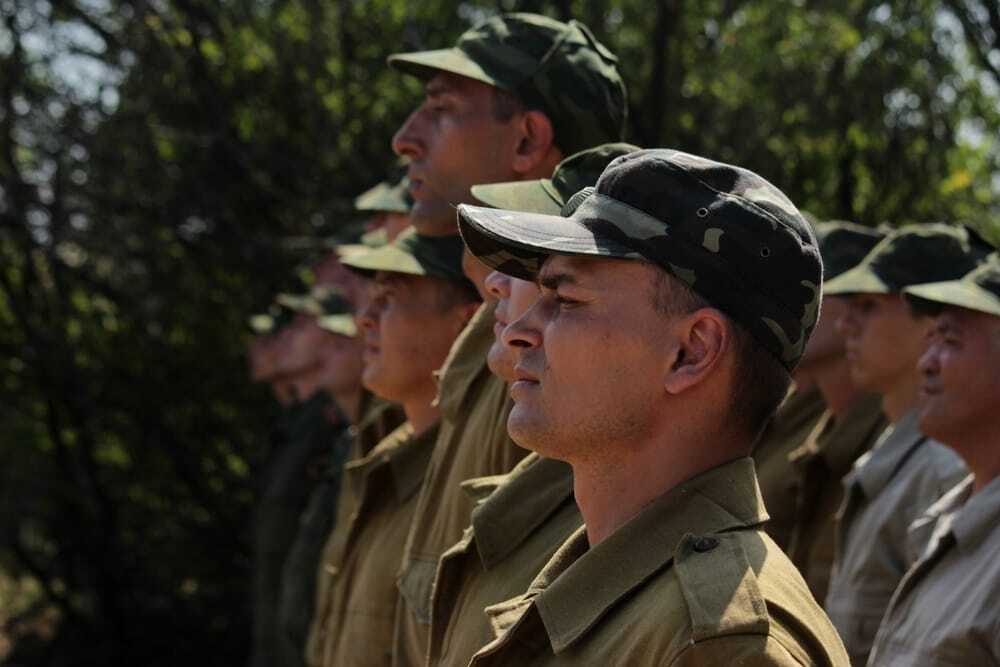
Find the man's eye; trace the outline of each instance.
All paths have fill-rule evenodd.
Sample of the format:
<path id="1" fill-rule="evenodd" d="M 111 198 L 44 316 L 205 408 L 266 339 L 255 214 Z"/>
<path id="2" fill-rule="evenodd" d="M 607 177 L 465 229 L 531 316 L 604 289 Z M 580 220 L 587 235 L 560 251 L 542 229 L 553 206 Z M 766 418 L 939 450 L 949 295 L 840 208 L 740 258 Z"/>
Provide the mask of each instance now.
<path id="1" fill-rule="evenodd" d="M 562 306 L 569 306 L 576 305 L 579 303 L 578 301 L 556 293 L 555 298 L 556 303 Z"/>

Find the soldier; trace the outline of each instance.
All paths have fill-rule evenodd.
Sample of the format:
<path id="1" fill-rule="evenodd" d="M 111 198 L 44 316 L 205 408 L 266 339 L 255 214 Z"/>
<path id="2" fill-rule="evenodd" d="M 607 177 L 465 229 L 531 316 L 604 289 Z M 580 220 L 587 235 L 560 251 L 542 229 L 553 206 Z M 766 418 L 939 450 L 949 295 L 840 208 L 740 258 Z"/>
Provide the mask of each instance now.
<path id="1" fill-rule="evenodd" d="M 519 444 L 573 466 L 575 499 L 586 522 L 559 549 L 522 594 L 487 609 L 496 639 L 477 653 L 472 665 L 795 664 L 847 665 L 847 658 L 833 629 L 790 562 L 761 529 L 766 519 L 749 454 L 754 440 L 783 397 L 820 308 L 821 264 L 810 227 L 781 192 L 752 172 L 679 152 L 661 149 L 636 152 L 612 161 L 596 185 L 571 197 L 561 218 L 460 205 L 460 226 L 469 249 L 491 267 L 541 285 L 541 296 L 525 314 L 504 329 L 502 336 L 516 363 L 508 428 Z"/>
<path id="2" fill-rule="evenodd" d="M 875 246 L 860 264 L 828 283 L 827 294 L 848 296 L 849 306 L 837 323 L 844 338 L 853 381 L 859 390 L 882 394 L 882 410 L 893 426 L 885 431 L 870 453 L 862 456 L 844 480 L 845 497 L 837 517 L 835 562 L 825 607 L 847 646 L 853 664 L 862 665 L 866 663 L 880 620 L 897 585 L 924 545 L 911 542 L 906 529 L 918 516 L 966 474 L 960 459 L 951 451 L 926 437 L 919 429 L 917 407 L 920 376 L 916 366 L 933 319 L 911 313 L 901 293 L 906 286 L 956 278 L 971 270 L 987 251 L 987 245 L 964 228 L 937 224 L 904 225 Z"/>
<path id="3" fill-rule="evenodd" d="M 393 138 L 394 151 L 410 160 L 408 171 L 414 203 L 410 217 L 417 230 L 431 234 L 455 232 L 454 203 L 474 201 L 469 189 L 476 184 L 548 178 L 564 156 L 601 144 L 621 140 L 626 124 L 626 91 L 612 55 L 585 26 L 575 21 L 564 23 L 534 14 L 506 14 L 484 21 L 461 36 L 453 48 L 391 56 L 389 65 L 425 80 L 426 100 L 414 111 Z M 525 453 L 512 443 L 503 428 L 511 405 L 504 382 L 489 372 L 485 359 L 493 340 L 493 300 L 483 289 L 486 268 L 467 256 L 466 272 L 480 288 L 486 303 L 451 351 L 440 378 L 441 429 L 405 549 L 400 582 L 404 603 L 400 610 L 398 645 L 409 662 L 422 662 L 427 649 L 431 586 L 439 556 L 462 536 L 473 505 L 459 486 L 466 479 L 508 472 Z"/>
<path id="4" fill-rule="evenodd" d="M 260 474 L 260 495 L 254 513 L 253 613 L 254 617 L 252 665 L 274 665 L 281 651 L 279 612 L 283 570 L 296 536 L 299 519 L 306 507 L 311 491 L 322 479 L 332 444 L 348 424 L 327 389 L 337 392 L 348 411 L 357 400 L 349 388 L 351 369 L 340 365 L 351 353 L 331 355 L 329 337 L 316 323 L 326 304 L 333 308 L 333 301 L 340 301 L 332 287 L 322 286 L 302 295 L 282 294 L 276 298 L 277 305 L 295 316 L 281 334 L 283 359 L 277 368 L 282 373 L 271 381 L 279 396 L 288 396 L 289 403 L 272 437 L 272 445 Z"/>
<path id="5" fill-rule="evenodd" d="M 393 625 L 398 593 L 395 583 L 405 537 L 437 432 L 440 412 L 434 401 L 437 392 L 432 372 L 439 368 L 452 343 L 479 305 L 477 290 L 461 273 L 462 241 L 457 236 L 423 237 L 410 228 L 389 245 L 345 258 L 345 265 L 374 274 L 372 296 L 359 319 L 364 336 L 364 385 L 380 397 L 401 404 L 407 420 L 365 456 L 347 463 L 344 472 L 355 507 L 345 524 L 336 526 L 330 538 L 335 544 L 324 553 L 322 590 L 307 657 L 325 666 L 391 665 Z"/>
<path id="6" fill-rule="evenodd" d="M 818 422 L 802 444 L 788 455 L 788 473 L 784 488 L 786 502 L 792 505 L 789 541 L 785 550 L 803 575 L 813 594 L 819 601 L 826 598 L 834 552 L 834 516 L 842 500 L 842 479 L 858 456 L 869 450 L 886 425 L 879 395 L 860 392 L 852 381 L 842 338 L 836 330 L 836 322 L 848 305 L 843 297 L 825 295 L 821 316 L 795 375 L 816 385 L 826 407 Z M 824 281 L 832 280 L 854 266 L 885 236 L 884 232 L 850 223 L 829 222 L 816 225 L 824 267 Z"/>
<path id="7" fill-rule="evenodd" d="M 984 665 L 1000 663 L 1000 616 L 996 604 L 1000 591 L 1000 522 L 1000 412 L 997 408 L 1000 395 L 1000 261 L 994 254 L 989 261 L 961 280 L 906 288 L 906 296 L 919 298 L 918 308 L 925 309 L 927 302 L 940 309 L 919 367 L 922 372 L 920 426 L 925 432 L 953 449 L 967 464 L 972 474 L 951 490 L 919 520 L 933 527 L 933 537 L 921 560 L 904 577 L 883 620 L 869 665 Z"/>
<path id="8" fill-rule="evenodd" d="M 372 214 L 365 224 L 366 233 L 381 231 L 386 241 L 394 240 L 410 223 L 409 213 L 412 202 L 409 192 L 409 181 L 404 174 L 395 178 L 391 178 L 379 183 L 355 198 L 354 207 L 356 211 Z"/>
<path id="9" fill-rule="evenodd" d="M 483 499 L 472 513 L 471 523 L 462 539 L 442 556 L 433 588 L 429 657 L 430 665 L 465 665 L 493 636 L 483 609 L 523 591 L 560 544 L 583 523 L 572 494 L 572 471 L 566 463 L 529 454 L 510 474 L 470 480 L 462 485 L 472 499 Z M 639 150 L 636 146 L 621 143 L 604 145 L 575 154 L 559 164 L 551 179 L 474 186 L 472 192 L 477 199 L 493 207 L 557 215 L 568 198 L 584 187 L 593 185 L 607 164 L 616 157 Z M 486 279 L 487 290 L 497 301 L 495 313 L 498 333 L 509 322 L 519 318 L 538 298 L 537 285 L 494 271 Z M 496 337 L 488 353 L 489 370 L 508 383 L 514 380 L 513 364 L 507 349 Z"/>

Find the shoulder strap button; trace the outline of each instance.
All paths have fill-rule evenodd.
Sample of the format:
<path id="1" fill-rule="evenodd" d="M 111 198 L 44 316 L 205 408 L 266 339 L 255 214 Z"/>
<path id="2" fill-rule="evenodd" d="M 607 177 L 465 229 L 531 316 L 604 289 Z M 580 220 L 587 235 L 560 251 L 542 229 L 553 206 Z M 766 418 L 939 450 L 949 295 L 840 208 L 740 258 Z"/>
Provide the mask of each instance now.
<path id="1" fill-rule="evenodd" d="M 709 552 L 719 546 L 719 541 L 717 538 L 709 536 L 703 536 L 695 539 L 692 544 L 692 547 L 694 551 L 701 553 Z"/>

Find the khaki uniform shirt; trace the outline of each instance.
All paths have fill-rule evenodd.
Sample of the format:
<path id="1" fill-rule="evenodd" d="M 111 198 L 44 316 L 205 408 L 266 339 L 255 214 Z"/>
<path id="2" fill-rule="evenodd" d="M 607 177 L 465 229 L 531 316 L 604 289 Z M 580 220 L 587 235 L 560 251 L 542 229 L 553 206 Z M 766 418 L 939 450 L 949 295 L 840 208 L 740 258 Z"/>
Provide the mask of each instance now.
<path id="1" fill-rule="evenodd" d="M 860 456 L 871 448 L 888 423 L 881 409 L 881 399 L 877 394 L 860 397 L 839 420 L 830 411 L 826 411 L 804 444 L 789 456 L 793 474 L 792 480 L 795 496 L 795 516 L 786 552 L 802 574 L 817 600 L 826 600 L 835 552 L 835 515 L 843 500 L 842 478 L 851 470 L 851 466 Z"/>
<path id="2" fill-rule="evenodd" d="M 825 403 L 818 389 L 813 388 L 804 391 L 792 390 L 756 444 L 752 455 L 754 459 L 761 491 L 770 519 L 764 529 L 781 548 L 786 549 L 795 517 L 795 491 L 793 470 L 788 458 L 791 452 L 803 444 L 825 411 Z"/>
<path id="3" fill-rule="evenodd" d="M 892 429 L 885 432 L 872 451 L 860 458 L 852 471 L 844 478 L 845 498 L 837 516 L 835 562 L 825 607 L 844 641 L 854 665 L 865 665 L 881 619 L 896 587 L 909 567 L 916 561 L 925 545 L 912 540 L 907 528 L 914 521 L 967 473 L 961 460 L 950 450 L 923 435 L 917 428 L 918 414 L 914 410 L 903 417 Z"/>
<path id="4" fill-rule="evenodd" d="M 523 594 L 488 609 L 496 639 L 478 652 L 471 664 L 478 666 L 592 665 L 600 667 L 662 665 L 847 665 L 847 657 L 835 631 L 791 563 L 761 528 L 766 518 L 751 459 L 743 458 L 714 468 L 672 489 L 602 542 L 590 549 L 583 526 L 564 543 Z"/>
<path id="5" fill-rule="evenodd" d="M 493 633 L 484 609 L 523 592 L 561 544 L 582 524 L 582 518 L 574 501 L 572 469 L 567 464 L 530 454 L 509 475 L 466 482 L 467 489 L 487 498 L 473 510 L 471 524 L 460 542 L 446 552 L 440 561 L 433 591 L 429 665 L 467 665 L 474 654 L 493 639 Z"/>
<path id="6" fill-rule="evenodd" d="M 506 423 L 511 404 L 506 384 L 490 372 L 486 364 L 487 353 L 494 339 L 494 304 L 484 304 L 454 344 L 440 374 L 439 403 L 442 415 L 442 424 L 426 479 L 422 487 L 402 562 L 399 585 L 403 600 L 397 625 L 396 652 L 403 660 L 400 664 L 421 663 L 426 655 L 429 635 L 431 589 L 440 556 L 460 539 L 469 522 L 474 501 L 461 489 L 461 483 L 468 479 L 508 473 L 528 452 L 516 446 L 507 434 Z"/>
<path id="7" fill-rule="evenodd" d="M 438 428 L 434 427 L 416 438 L 408 421 L 390 434 L 366 456 L 345 464 L 344 479 L 356 499 L 355 508 L 348 518 L 345 538 L 324 568 L 331 580 L 319 624 L 316 640 L 321 647 L 321 664 L 325 667 L 380 667 L 392 664 L 392 636 L 398 596 L 395 580 L 406 534 L 413 516 L 417 491 L 424 477 Z"/>
<path id="8" fill-rule="evenodd" d="M 907 573 L 896 592 L 884 619 L 870 661 L 872 665 L 897 665 L 901 667 L 931 667 L 995 665 L 1000 664 L 1000 561 L 1000 480 L 996 479 L 972 496 L 973 478 L 969 476 L 932 507 L 924 519 L 935 524 L 932 540 L 919 563 Z"/>

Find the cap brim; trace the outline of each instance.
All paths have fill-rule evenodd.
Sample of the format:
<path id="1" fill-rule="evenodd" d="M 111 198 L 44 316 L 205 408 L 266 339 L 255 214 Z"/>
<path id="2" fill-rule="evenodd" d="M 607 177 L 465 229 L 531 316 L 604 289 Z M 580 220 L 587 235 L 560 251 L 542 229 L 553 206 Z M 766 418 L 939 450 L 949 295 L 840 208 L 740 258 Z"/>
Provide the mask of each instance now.
<path id="1" fill-rule="evenodd" d="M 394 244 L 389 244 L 376 248 L 369 248 L 365 251 L 356 252 L 346 257 L 342 257 L 341 262 L 344 266 L 361 273 L 367 275 L 377 271 L 383 271 L 413 275 L 428 275 L 427 271 L 414 256 L 402 250 Z"/>
<path id="2" fill-rule="evenodd" d="M 333 247 L 339 258 L 343 259 L 372 250 L 372 246 L 361 244 L 339 244 Z"/>
<path id="3" fill-rule="evenodd" d="M 635 251 L 611 239 L 597 235 L 575 219 L 560 216 L 491 208 L 460 205 L 458 209 L 459 228 L 469 250 L 483 263 L 496 270 L 526 280 L 533 280 L 547 257 L 554 254 L 626 258 L 636 258 Z"/>
<path id="4" fill-rule="evenodd" d="M 847 271 L 827 282 L 824 282 L 823 291 L 824 295 L 875 294 L 889 294 L 894 291 L 875 274 L 867 264 L 861 264 Z"/>
<path id="5" fill-rule="evenodd" d="M 551 215 L 559 215 L 562 209 L 562 203 L 557 200 L 545 186 L 545 181 L 540 180 L 484 184 L 476 185 L 471 188 L 471 192 L 474 197 L 488 206 L 500 209 L 512 210 Z"/>
<path id="6" fill-rule="evenodd" d="M 357 328 L 354 319 L 351 315 L 343 314 L 320 316 L 316 321 L 318 326 L 322 329 L 329 332 L 347 337 L 354 338 L 357 334 Z"/>
<path id="7" fill-rule="evenodd" d="M 970 282 L 957 280 L 916 285 L 908 287 L 903 290 L 904 294 L 931 302 L 960 307 L 1000 317 L 1000 299 L 994 294 Z"/>
<path id="8" fill-rule="evenodd" d="M 250 317 L 248 321 L 248 325 L 251 331 L 258 335 L 266 335 L 274 332 L 277 328 L 275 320 L 273 317 L 267 314 L 258 314 Z"/>
<path id="9" fill-rule="evenodd" d="M 462 51 L 456 48 L 443 49 L 409 53 L 393 54 L 386 59 L 390 66 L 402 72 L 424 80 L 430 79 L 438 73 L 442 71 L 460 75 L 498 87 L 502 87 L 496 80 Z"/>

